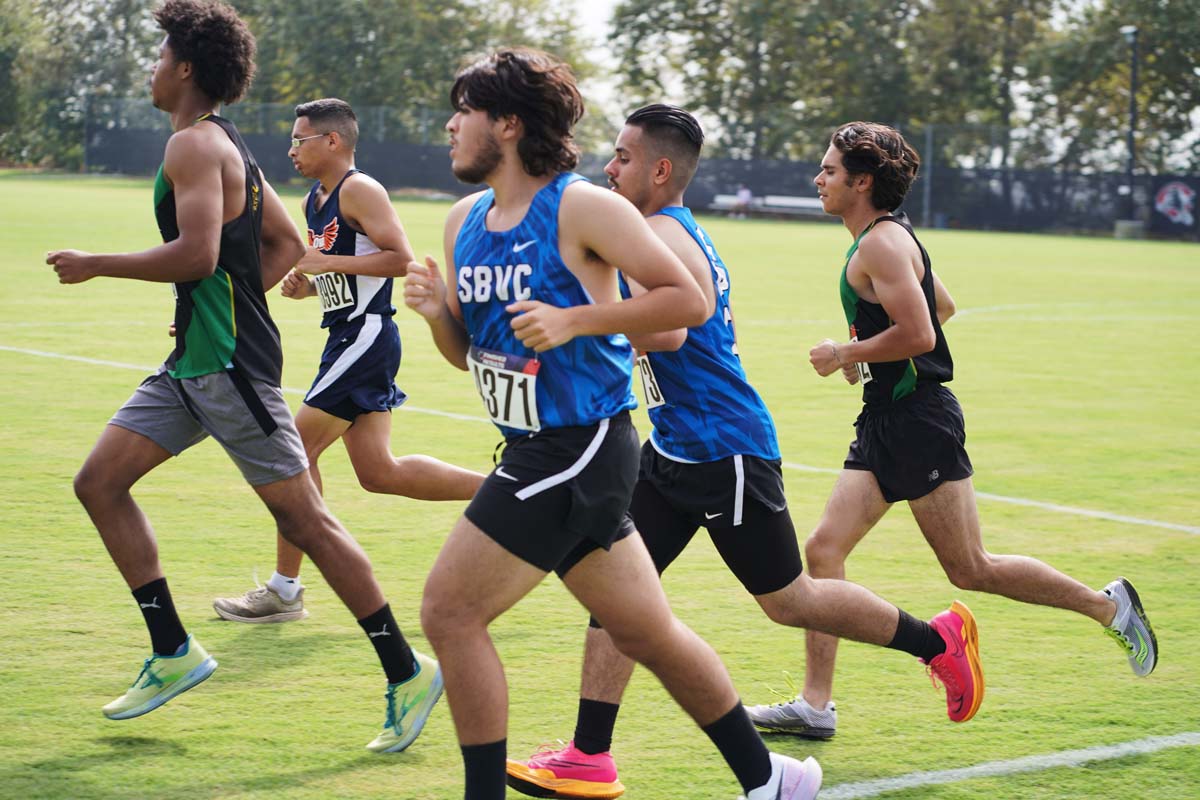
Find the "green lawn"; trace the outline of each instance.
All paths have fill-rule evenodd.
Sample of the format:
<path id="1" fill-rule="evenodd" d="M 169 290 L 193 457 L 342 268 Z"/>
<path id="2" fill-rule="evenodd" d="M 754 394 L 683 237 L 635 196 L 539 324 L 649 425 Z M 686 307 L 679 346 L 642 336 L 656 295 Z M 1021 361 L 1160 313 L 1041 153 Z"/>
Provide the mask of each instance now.
<path id="1" fill-rule="evenodd" d="M 172 303 L 167 286 L 107 280 L 62 287 L 42 260 L 50 249 L 132 250 L 156 244 L 149 181 L 1 174 L 0 368 L 9 376 L 0 399 L 0 521 L 5 543 L 0 555 L 0 796 L 15 798 L 374 798 L 450 800 L 461 796 L 461 764 L 447 710 L 441 706 L 414 747 L 395 757 L 372 756 L 363 749 L 383 719 L 382 676 L 365 637 L 313 568 L 307 568 L 309 620 L 281 626 L 241 626 L 216 619 L 211 598 L 241 592 L 272 570 L 274 547 L 270 518 L 217 445 L 207 441 L 149 476 L 134 492 L 158 531 L 161 554 L 182 619 L 222 664 L 211 680 L 144 718 L 110 723 L 98 709 L 129 685 L 148 649 L 142 618 L 71 489 L 71 478 L 108 419 L 145 374 L 166 356 Z M 947 327 L 979 491 L 1195 527 L 1200 525 L 1200 321 L 1200 246 L 937 230 L 922 236 L 961 313 Z M 1150 679 L 1134 679 L 1117 648 L 1088 619 L 952 589 L 904 508 L 896 508 L 851 558 L 850 576 L 918 615 L 929 617 L 960 595 L 980 619 L 988 695 L 976 719 L 961 727 L 946 721 L 943 699 L 914 661 L 891 651 L 845 644 L 836 683 L 840 732 L 829 744 L 772 738 L 780 752 L 820 757 L 831 794 L 841 784 L 1200 731 L 1200 534 L 984 499 L 980 508 L 990 549 L 1036 556 L 1096 587 L 1122 573 L 1135 581 L 1157 630 L 1163 661 Z M 711 219 L 705 223 L 730 269 L 743 360 L 776 418 L 787 463 L 829 469 L 840 467 L 858 406 L 857 391 L 811 372 L 807 349 L 824 336 L 845 337 L 835 281 L 850 237 L 839 226 Z M 511 684 L 510 753 L 521 757 L 543 742 L 571 736 L 585 613 L 552 578 L 492 628 Z M 767 622 L 702 536 L 664 578 L 675 611 L 719 650 L 746 701 L 766 702 L 786 671 L 803 674 L 803 634 Z M 405 633 L 424 649 L 416 613 L 425 576 L 461 506 L 368 495 L 358 487 L 342 450 L 331 449 L 321 462 L 330 506 L 366 548 Z M 630 800 L 733 799 L 739 789 L 717 753 L 646 672 L 638 670 L 621 714 L 614 748 Z M 421 452 L 486 470 L 497 439 L 468 378 L 440 360 L 419 318 L 402 308 L 397 317 L 406 348 L 399 379 L 413 408 L 396 413 L 394 451 Z M 1096 763 L 891 792 L 887 798 L 1200 797 L 1200 751 L 1193 745 Z M 323 343 L 316 303 L 272 299 L 285 344 L 284 387 L 307 388 Z M 821 471 L 786 470 L 792 515 L 802 533 L 816 521 L 834 477 Z M 417 252 L 439 254 L 445 204 L 412 202 L 397 205 Z M 477 422 L 430 415 L 428 409 L 468 415 Z"/>

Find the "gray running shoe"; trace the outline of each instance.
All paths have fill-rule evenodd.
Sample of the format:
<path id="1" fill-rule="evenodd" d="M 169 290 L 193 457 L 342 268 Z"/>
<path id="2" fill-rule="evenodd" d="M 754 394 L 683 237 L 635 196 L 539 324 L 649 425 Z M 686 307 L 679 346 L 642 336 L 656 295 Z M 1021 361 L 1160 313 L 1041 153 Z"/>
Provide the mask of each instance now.
<path id="1" fill-rule="evenodd" d="M 835 706 L 832 701 L 828 702 L 823 710 L 818 710 L 811 706 L 798 692 L 792 699 L 768 705 L 747 706 L 746 710 L 753 723 L 759 728 L 766 731 L 790 734 L 810 739 L 829 740 L 835 735 L 837 718 Z"/>
<path id="2" fill-rule="evenodd" d="M 246 623 L 276 623 L 302 619 L 309 616 L 303 605 L 304 588 L 300 589 L 295 599 L 291 602 L 285 602 L 280 595 L 266 586 L 258 586 L 237 598 L 219 598 L 213 601 L 213 608 L 220 617 L 227 620 Z"/>
<path id="3" fill-rule="evenodd" d="M 1137 676 L 1148 676 L 1156 667 L 1158 651 L 1156 638 L 1136 591 L 1128 580 L 1122 577 L 1105 586 L 1103 592 L 1116 603 L 1117 609 L 1111 625 L 1105 628 L 1105 633 L 1115 640 L 1127 654 L 1130 666 Z"/>

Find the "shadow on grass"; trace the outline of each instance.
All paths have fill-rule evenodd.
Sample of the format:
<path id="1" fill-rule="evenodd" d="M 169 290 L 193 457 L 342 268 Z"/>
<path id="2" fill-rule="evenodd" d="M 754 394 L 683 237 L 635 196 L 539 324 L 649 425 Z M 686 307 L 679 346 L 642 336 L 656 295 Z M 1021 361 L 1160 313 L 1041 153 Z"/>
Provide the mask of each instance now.
<path id="1" fill-rule="evenodd" d="M 395 769 L 426 765 L 426 757 L 418 750 L 395 754 L 380 755 L 350 750 L 339 761 L 305 769 L 294 769 L 294 762 L 281 764 L 276 771 L 264 772 L 257 766 L 255 775 L 240 777 L 224 772 L 219 761 L 196 761 L 186 768 L 189 749 L 178 741 L 136 736 L 105 736 L 83 744 L 103 747 L 87 753 L 64 752 L 47 758 L 0 770 L 0 781 L 5 797 L 68 798 L 72 800 L 129 800 L 133 798 L 187 798 L 197 800 L 258 792 L 285 795 L 298 786 L 351 772 L 368 775 L 378 773 L 379 786 L 395 779 Z M 123 769 L 140 778 L 123 780 L 113 771 Z M 158 774 L 145 771 L 156 761 L 166 761 Z"/>

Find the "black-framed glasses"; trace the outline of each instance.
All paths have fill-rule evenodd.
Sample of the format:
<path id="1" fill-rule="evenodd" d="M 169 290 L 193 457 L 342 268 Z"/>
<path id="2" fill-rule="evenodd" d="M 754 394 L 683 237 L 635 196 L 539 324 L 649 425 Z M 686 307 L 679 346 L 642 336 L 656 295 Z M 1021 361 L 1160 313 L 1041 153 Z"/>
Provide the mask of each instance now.
<path id="1" fill-rule="evenodd" d="M 291 148 L 299 148 L 302 144 L 304 142 L 312 139 L 319 138 L 329 135 L 328 133 L 324 133 L 311 136 L 299 138 L 293 137 L 291 139 Z"/>

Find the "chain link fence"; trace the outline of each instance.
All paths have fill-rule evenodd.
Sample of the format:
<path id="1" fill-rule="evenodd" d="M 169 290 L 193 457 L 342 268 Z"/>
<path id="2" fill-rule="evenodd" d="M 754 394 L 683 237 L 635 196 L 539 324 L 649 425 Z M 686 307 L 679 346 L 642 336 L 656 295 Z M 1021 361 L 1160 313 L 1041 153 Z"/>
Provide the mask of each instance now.
<path id="1" fill-rule="evenodd" d="M 1128 216 L 1130 185 L 1122 172 L 1076 172 L 1060 169 L 1006 169 L 992 166 L 1001 147 L 1021 145 L 1020 133 L 988 127 L 964 125 L 917 128 L 903 131 L 922 156 L 922 171 L 903 209 L 922 227 L 1025 231 L 1112 233 L 1118 221 Z M 457 182 L 450 173 L 445 146 L 445 110 L 356 107 L 360 128 L 357 164 L 392 189 L 412 189 L 461 195 L 476 189 Z M 170 129 L 167 117 L 142 98 L 92 101 L 85 110 L 85 170 L 149 176 L 157 170 Z M 743 184 L 757 197 L 815 198 L 813 180 L 830 131 L 812 131 L 811 160 L 764 160 L 704 158 L 686 196 L 688 204 L 698 211 L 728 209 L 716 197 L 735 193 Z M 1175 238 L 1200 239 L 1196 201 L 1200 191 L 1200 175 L 1136 175 L 1131 190 L 1136 227 Z M 297 177 L 287 154 L 295 107 L 287 104 L 237 104 L 222 112 L 237 125 L 270 181 L 283 184 Z M 607 153 L 585 155 L 578 171 L 603 186 Z M 779 215 L 822 219 L 819 209 L 795 206 Z"/>

